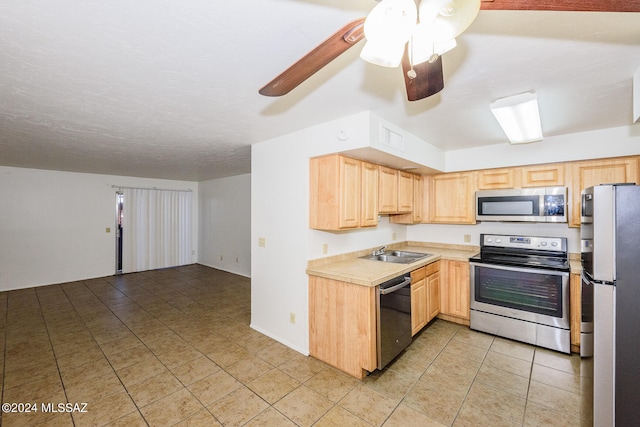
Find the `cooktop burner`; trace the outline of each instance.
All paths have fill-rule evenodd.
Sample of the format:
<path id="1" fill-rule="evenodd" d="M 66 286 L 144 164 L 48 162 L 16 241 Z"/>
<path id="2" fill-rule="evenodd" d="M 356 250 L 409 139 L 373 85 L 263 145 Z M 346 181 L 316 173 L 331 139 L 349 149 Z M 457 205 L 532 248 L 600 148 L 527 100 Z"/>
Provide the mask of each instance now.
<path id="1" fill-rule="evenodd" d="M 523 236 L 497 235 L 481 234 L 481 250 L 480 255 L 471 259 L 472 262 L 489 264 L 549 269 L 560 271 L 569 271 L 569 264 L 567 254 L 567 238 Z"/>

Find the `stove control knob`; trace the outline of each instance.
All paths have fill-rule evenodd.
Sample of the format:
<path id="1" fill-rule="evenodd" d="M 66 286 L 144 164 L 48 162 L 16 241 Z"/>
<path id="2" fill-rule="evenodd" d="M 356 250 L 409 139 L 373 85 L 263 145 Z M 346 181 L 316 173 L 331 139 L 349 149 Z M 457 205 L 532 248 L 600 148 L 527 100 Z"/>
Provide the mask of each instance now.
<path id="1" fill-rule="evenodd" d="M 555 241 L 550 244 L 555 247 L 558 246 L 558 242 L 555 242 Z"/>
<path id="2" fill-rule="evenodd" d="M 545 246 L 547 246 L 547 242 L 543 241 L 539 244 L 544 247 Z"/>
<path id="3" fill-rule="evenodd" d="M 502 240 L 499 238 L 497 238 L 496 241 L 496 243 L 501 243 Z"/>
<path id="4" fill-rule="evenodd" d="M 492 238 L 488 238 L 487 237 L 486 242 L 490 243 L 494 240 Z"/>

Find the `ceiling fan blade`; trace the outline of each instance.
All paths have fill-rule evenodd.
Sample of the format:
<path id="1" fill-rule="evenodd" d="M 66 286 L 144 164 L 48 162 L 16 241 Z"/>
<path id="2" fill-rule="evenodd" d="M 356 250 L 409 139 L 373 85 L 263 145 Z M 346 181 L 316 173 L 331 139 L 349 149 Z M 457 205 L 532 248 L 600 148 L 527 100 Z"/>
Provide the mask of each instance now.
<path id="1" fill-rule="evenodd" d="M 365 18 L 360 18 L 349 23 L 343 27 L 314 49 L 299 60 L 258 91 L 261 95 L 270 96 L 281 96 L 286 94 L 296 87 L 358 42 L 364 38 L 364 31 L 363 29 Z"/>
<path id="2" fill-rule="evenodd" d="M 444 87 L 444 82 L 442 64 L 442 56 L 438 56 L 437 60 L 433 62 L 428 61 L 412 66 L 415 73 L 415 78 L 410 78 L 409 73 L 412 69 L 408 53 L 408 46 L 403 57 L 402 64 L 408 100 L 413 101 L 419 100 L 433 95 L 441 91 Z"/>
<path id="3" fill-rule="evenodd" d="M 565 11 L 589 11 L 612 12 L 640 12 L 640 2 L 627 0 L 481 0 L 481 9 L 486 10 L 542 10 Z"/>

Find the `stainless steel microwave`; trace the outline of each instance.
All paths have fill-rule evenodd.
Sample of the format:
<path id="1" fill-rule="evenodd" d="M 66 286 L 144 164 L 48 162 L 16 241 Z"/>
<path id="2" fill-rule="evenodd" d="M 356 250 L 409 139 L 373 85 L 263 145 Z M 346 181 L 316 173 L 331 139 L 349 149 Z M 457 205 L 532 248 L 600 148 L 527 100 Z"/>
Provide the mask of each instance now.
<path id="1" fill-rule="evenodd" d="M 554 222 L 558 223 L 567 222 L 567 187 L 540 187 L 536 188 L 510 189 L 504 190 L 481 190 L 476 192 L 476 221 L 542 222 Z"/>

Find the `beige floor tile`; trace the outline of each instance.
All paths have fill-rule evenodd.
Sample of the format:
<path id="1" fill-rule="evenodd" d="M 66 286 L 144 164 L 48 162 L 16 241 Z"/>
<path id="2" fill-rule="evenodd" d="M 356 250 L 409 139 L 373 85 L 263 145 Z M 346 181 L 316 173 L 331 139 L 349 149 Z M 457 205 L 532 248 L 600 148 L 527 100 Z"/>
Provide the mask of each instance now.
<path id="1" fill-rule="evenodd" d="M 556 411 L 546 406 L 541 405 L 532 401 L 528 401 L 525 414 L 524 426 L 531 427 L 537 426 L 554 427 L 574 427 L 583 425 L 581 420 L 579 418 L 563 412 Z"/>
<path id="2" fill-rule="evenodd" d="M 314 427 L 341 427 L 345 426 L 354 427 L 371 427 L 371 424 L 367 422 L 346 410 L 338 406 L 334 406 L 331 410 L 324 415 L 318 422 L 314 424 Z"/>
<path id="3" fill-rule="evenodd" d="M 185 343 L 176 346 L 172 349 L 158 355 L 158 359 L 170 369 L 174 368 L 183 364 L 186 362 L 194 360 L 202 356 L 202 353 L 201 353 L 193 347 Z"/>
<path id="4" fill-rule="evenodd" d="M 455 335 L 453 336 L 452 340 L 458 341 L 488 350 L 490 348 L 495 336 L 472 330 L 468 328 L 459 328 Z"/>
<path id="5" fill-rule="evenodd" d="M 403 401 L 404 404 L 413 409 L 422 413 L 430 418 L 447 425 L 451 425 L 464 400 L 464 396 L 457 395 L 453 393 L 449 393 L 429 387 L 428 383 L 419 380 L 411 389 Z"/>
<path id="6" fill-rule="evenodd" d="M 182 364 L 171 369 L 175 376 L 181 381 L 183 385 L 187 386 L 212 374 L 220 370 L 221 368 L 213 362 L 201 354 L 200 356 L 195 359 L 191 360 L 186 363 Z"/>
<path id="7" fill-rule="evenodd" d="M 471 387 L 465 403 L 477 408 L 483 408 L 484 411 L 493 413 L 505 418 L 514 423 L 522 423 L 526 404 L 526 399 L 488 386 L 480 383 L 474 382 Z"/>
<path id="8" fill-rule="evenodd" d="M 500 370 L 488 365 L 483 365 L 480 369 L 475 379 L 476 382 L 484 384 L 490 387 L 504 391 L 522 398 L 526 398 L 528 393 L 529 381 L 527 378 L 506 371 Z"/>
<path id="9" fill-rule="evenodd" d="M 126 415 L 105 425 L 105 427 L 148 427 L 148 425 L 140 413 L 137 411 Z"/>
<path id="10" fill-rule="evenodd" d="M 489 351 L 483 363 L 485 365 L 489 367 L 509 372 L 526 378 L 530 378 L 532 363 L 522 359 L 491 351 Z"/>
<path id="11" fill-rule="evenodd" d="M 294 379 L 277 368 L 275 368 L 264 375 L 248 383 L 247 386 L 265 400 L 271 404 L 273 404 L 289 393 L 300 385 L 300 382 Z"/>
<path id="12" fill-rule="evenodd" d="M 99 400 L 111 394 L 118 393 L 125 391 L 124 387 L 115 373 L 108 373 L 102 376 L 97 377 L 92 380 L 79 383 L 70 384 L 65 386 L 65 391 L 69 402 L 83 402 Z"/>
<path id="13" fill-rule="evenodd" d="M 140 408 L 141 412 L 148 423 L 153 426 L 172 426 L 180 422 L 205 409 L 199 401 L 186 389 L 183 388 L 147 406 Z"/>
<path id="14" fill-rule="evenodd" d="M 137 409 L 129 396 L 126 392 L 119 392 L 95 401 L 89 401 L 85 412 L 77 412 L 71 413 L 76 426 L 90 426 L 103 425 L 121 418 L 130 413 L 137 411 Z"/>
<path id="15" fill-rule="evenodd" d="M 482 406 L 477 406 L 469 402 L 465 402 L 457 415 L 453 424 L 454 427 L 476 427 L 480 426 L 503 427 L 510 427 L 522 425 L 520 421 L 502 417 L 501 415 L 490 411 Z"/>
<path id="16" fill-rule="evenodd" d="M 416 381 L 413 376 L 406 376 L 396 371 L 390 369 L 382 372 L 376 371 L 362 380 L 362 383 L 366 386 L 398 402 L 403 398 Z"/>
<path id="17" fill-rule="evenodd" d="M 383 425 L 383 427 L 444 427 L 445 425 L 417 411 L 402 403 L 393 412 Z"/>
<path id="18" fill-rule="evenodd" d="M 205 409 L 198 412 L 179 422 L 175 427 L 223 427 L 216 419 L 209 411 Z"/>
<path id="19" fill-rule="evenodd" d="M 102 359 L 64 370 L 60 372 L 65 387 L 79 384 L 88 381 L 92 381 L 101 376 L 113 373 L 114 371 L 110 364 L 104 358 Z"/>
<path id="20" fill-rule="evenodd" d="M 210 405 L 207 408 L 224 426 L 241 426 L 268 408 L 270 405 L 246 387 L 243 386 Z"/>
<path id="21" fill-rule="evenodd" d="M 534 402 L 550 408 L 570 415 L 579 418 L 581 415 L 581 399 L 580 395 L 536 381 L 532 380 L 530 385 L 528 399 Z"/>
<path id="22" fill-rule="evenodd" d="M 432 363 L 429 369 L 436 369 L 445 373 L 451 373 L 467 379 L 473 379 L 476 375 L 483 361 L 469 359 L 456 354 L 443 351 Z"/>
<path id="23" fill-rule="evenodd" d="M 71 414 L 67 413 L 47 413 L 40 411 L 36 412 L 26 413 L 2 413 L 1 424 L 4 427 L 24 427 L 29 426 L 64 427 L 69 427 L 74 426 Z"/>
<path id="24" fill-rule="evenodd" d="M 107 357 L 109 362 L 116 371 L 121 370 L 129 366 L 139 363 L 150 362 L 155 361 L 156 357 L 151 351 L 141 344 L 140 346 L 125 350 L 119 353 L 111 354 Z"/>
<path id="25" fill-rule="evenodd" d="M 569 355 L 546 349 L 539 348 L 535 350 L 534 363 L 575 375 L 580 375 L 582 368 L 582 360 L 579 355 Z"/>
<path id="26" fill-rule="evenodd" d="M 81 349 L 76 352 L 63 355 L 56 355 L 57 364 L 60 370 L 65 370 L 99 360 L 104 358 L 104 355 L 97 344 L 89 348 Z"/>
<path id="27" fill-rule="evenodd" d="M 584 377 L 573 375 L 569 373 L 552 368 L 537 364 L 533 364 L 531 379 L 542 383 L 568 391 L 577 394 L 581 394 L 584 386 L 583 381 L 591 384 L 591 380 Z"/>
<path id="28" fill-rule="evenodd" d="M 222 370 L 220 370 L 200 380 L 195 382 L 186 388 L 205 405 L 207 406 L 222 398 L 241 387 L 243 385 L 229 374 Z"/>
<path id="29" fill-rule="evenodd" d="M 323 370 L 328 368 L 326 364 L 312 357 L 304 356 L 298 353 L 293 357 L 285 362 L 277 366 L 281 370 L 300 382 L 305 382 L 313 376 Z"/>
<path id="30" fill-rule="evenodd" d="M 125 387 L 130 387 L 139 382 L 159 374 L 167 370 L 167 368 L 158 360 L 155 358 L 144 359 L 144 360 L 115 371 Z"/>
<path id="31" fill-rule="evenodd" d="M 258 357 L 264 360 L 274 366 L 278 366 L 287 361 L 291 359 L 298 354 L 296 351 L 289 348 L 278 342 L 272 342 L 271 345 L 262 349 L 254 354 Z"/>
<path id="32" fill-rule="evenodd" d="M 471 344 L 464 341 L 458 340 L 454 337 L 454 339 L 442 350 L 442 355 L 446 355 L 449 354 L 468 359 L 475 361 L 483 361 L 488 351 L 488 349 Z"/>
<path id="33" fill-rule="evenodd" d="M 46 402 L 55 397 L 56 402 L 65 401 L 65 396 L 64 391 L 59 374 L 55 373 L 12 388 L 5 388 L 2 396 L 3 402 L 14 402 L 18 403 L 35 402 Z"/>
<path id="34" fill-rule="evenodd" d="M 425 387 L 445 393 L 461 399 L 465 397 L 474 379 L 467 376 L 461 376 L 451 372 L 442 370 L 435 366 L 430 366 L 419 380 L 416 382 L 425 386 Z"/>
<path id="35" fill-rule="evenodd" d="M 496 337 L 491 345 L 490 350 L 499 353 L 531 362 L 533 361 L 535 346 L 503 338 Z"/>
<path id="36" fill-rule="evenodd" d="M 282 427 L 296 427 L 296 424 L 281 413 L 272 407 L 270 407 L 259 414 L 248 422 L 244 427 L 275 427 L 273 426 Z"/>
<path id="37" fill-rule="evenodd" d="M 380 393 L 364 385 L 359 385 L 350 392 L 339 402 L 339 406 L 354 414 L 371 424 L 379 426 L 384 422 L 397 406 L 398 401 Z"/>
<path id="38" fill-rule="evenodd" d="M 225 368 L 227 372 L 244 384 L 246 384 L 270 371 L 273 367 L 273 366 L 259 358 L 252 356 L 248 356 Z"/>
<path id="39" fill-rule="evenodd" d="M 350 376 L 335 369 L 330 368 L 322 371 L 315 375 L 305 382 L 306 386 L 332 401 L 337 402 L 358 385 L 359 381 Z"/>
<path id="40" fill-rule="evenodd" d="M 167 370 L 160 374 L 137 383 L 127 388 L 130 395 L 138 407 L 143 407 L 164 397 L 182 388 L 183 386 L 177 378 L 172 373 Z"/>
<path id="41" fill-rule="evenodd" d="M 229 344 L 222 346 L 217 346 L 212 350 L 205 353 L 206 356 L 223 368 L 225 368 L 237 362 L 250 356 L 249 352 L 245 349 L 236 344 L 229 342 Z"/>
<path id="42" fill-rule="evenodd" d="M 331 401 L 305 386 L 301 385 L 273 405 L 276 409 L 301 427 L 308 427 L 312 425 L 333 407 L 333 403 Z"/>

